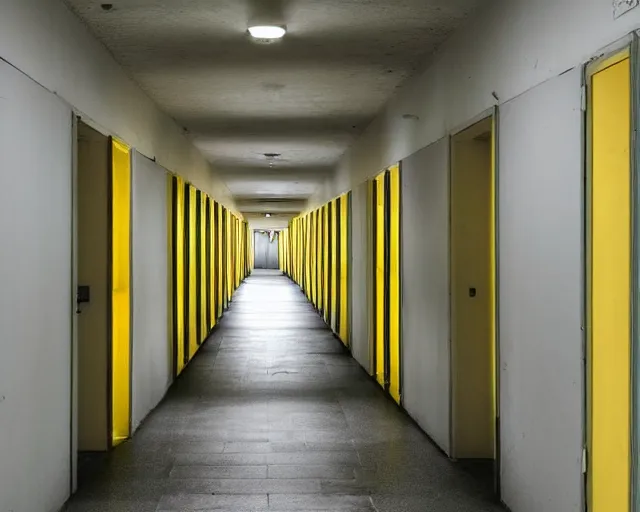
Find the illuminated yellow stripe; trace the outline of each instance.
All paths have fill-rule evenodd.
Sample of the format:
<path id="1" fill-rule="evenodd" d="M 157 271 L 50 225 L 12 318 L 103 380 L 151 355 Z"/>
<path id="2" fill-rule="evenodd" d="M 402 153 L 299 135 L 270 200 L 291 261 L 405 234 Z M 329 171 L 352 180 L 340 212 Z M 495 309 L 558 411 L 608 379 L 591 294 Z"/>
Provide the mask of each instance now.
<path id="1" fill-rule="evenodd" d="M 328 205 L 324 205 L 322 208 L 323 222 L 323 256 L 324 260 L 323 279 L 324 297 L 323 301 L 324 305 L 324 316 L 325 322 L 328 318 L 328 310 L 327 306 L 329 303 L 330 297 L 329 282 L 328 278 L 329 274 L 329 260 L 330 256 L 328 248 L 329 232 L 329 222 Z"/>
<path id="2" fill-rule="evenodd" d="M 384 268 L 385 262 L 384 245 L 385 241 L 384 224 L 385 217 L 384 212 L 385 207 L 384 194 L 384 172 L 374 179 L 374 187 L 376 187 L 377 199 L 374 215 L 376 215 L 376 242 L 374 250 L 376 251 L 376 266 L 375 270 L 376 274 L 375 300 L 376 316 L 376 379 L 383 387 L 385 384 L 385 365 L 386 357 L 384 337 L 385 323 L 384 298 L 385 293 L 384 286 Z"/>
<path id="3" fill-rule="evenodd" d="M 400 403 L 400 367 L 401 363 L 400 354 L 400 276 L 399 272 L 400 244 L 400 172 L 399 165 L 394 165 L 389 169 L 390 175 L 390 250 L 390 267 L 389 312 L 389 358 L 390 376 L 389 392 L 396 402 Z"/>
<path id="4" fill-rule="evenodd" d="M 210 328 L 207 324 L 207 281 L 206 258 L 206 244 L 207 240 L 206 225 L 206 209 L 207 197 L 204 193 L 200 193 L 200 238 L 201 242 L 200 247 L 200 259 L 201 295 L 200 299 L 201 305 L 201 317 L 199 320 L 201 328 L 202 339 L 198 340 L 200 343 L 204 341 Z"/>
<path id="5" fill-rule="evenodd" d="M 341 224 L 340 236 L 341 258 L 340 264 L 341 268 L 340 297 L 340 331 L 338 334 L 345 345 L 349 345 L 350 340 L 348 338 L 349 327 L 348 308 L 349 299 L 348 292 L 348 280 L 349 272 L 348 261 L 349 253 L 348 240 L 349 218 L 349 194 L 344 194 L 341 198 L 341 208 L 339 220 Z"/>
<path id="6" fill-rule="evenodd" d="M 215 305 L 216 299 L 216 288 L 217 282 L 215 262 L 215 254 L 217 242 L 215 235 L 215 203 L 212 198 L 207 198 L 209 206 L 209 210 L 210 240 L 210 294 L 211 324 L 210 328 L 213 328 L 217 323 L 217 313 Z"/>
<path id="7" fill-rule="evenodd" d="M 630 159 L 631 121 L 631 69 L 628 53 L 623 53 L 621 61 L 615 56 L 597 67 L 597 71 L 591 78 L 590 102 L 592 166 L 591 170 L 590 281 L 589 299 L 590 333 L 589 411 L 590 421 L 589 436 L 590 446 L 589 485 L 590 510 L 597 512 L 628 512 L 630 508 L 630 487 L 631 447 L 630 443 L 631 331 L 631 173 Z"/>
<path id="8" fill-rule="evenodd" d="M 215 204 L 218 211 L 218 219 L 217 226 L 218 230 L 217 237 L 217 248 L 218 260 L 217 279 L 218 301 L 218 319 L 222 316 L 224 305 L 224 264 L 223 260 L 224 256 L 223 247 L 223 207 L 219 204 Z"/>
<path id="9" fill-rule="evenodd" d="M 197 317 L 197 305 L 196 282 L 197 284 L 196 261 L 196 189 L 192 185 L 188 185 L 189 197 L 189 225 L 185 227 L 189 230 L 189 248 L 188 246 L 189 267 L 189 360 L 191 360 L 197 351 L 198 347 L 197 332 L 197 324 L 199 320 Z"/>
<path id="10" fill-rule="evenodd" d="M 181 177 L 176 177 L 177 181 L 176 202 L 174 206 L 176 209 L 176 251 L 175 258 L 172 263 L 176 270 L 176 289 L 172 291 L 177 296 L 176 306 L 176 324 L 173 328 L 176 329 L 177 346 L 173 348 L 175 349 L 176 364 L 176 371 L 178 376 L 184 368 L 184 303 L 185 299 L 184 294 L 184 182 Z M 169 244 L 173 241 L 170 237 Z M 172 181 L 172 175 L 168 178 Z M 170 211 L 170 216 L 174 213 Z M 172 196 L 170 200 L 172 202 Z"/>
<path id="11" fill-rule="evenodd" d="M 118 141 L 112 140 L 112 159 L 111 196 L 112 212 L 112 266 L 111 270 L 112 288 L 111 296 L 112 374 L 112 440 L 114 447 L 130 436 L 130 387 L 131 367 L 130 354 L 131 349 L 130 338 L 131 301 L 130 292 L 130 265 L 131 249 L 130 245 L 131 229 L 131 174 L 130 147 Z"/>

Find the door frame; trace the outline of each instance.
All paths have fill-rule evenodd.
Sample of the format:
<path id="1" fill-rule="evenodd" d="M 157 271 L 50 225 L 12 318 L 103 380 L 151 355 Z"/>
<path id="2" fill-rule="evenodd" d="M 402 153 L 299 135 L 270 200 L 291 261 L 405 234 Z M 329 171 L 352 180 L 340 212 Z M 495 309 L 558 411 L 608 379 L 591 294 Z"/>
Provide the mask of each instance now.
<path id="1" fill-rule="evenodd" d="M 79 283 L 78 278 L 78 166 L 79 160 L 78 153 L 79 149 L 78 140 L 78 125 L 81 117 L 73 111 L 72 116 L 72 131 L 71 160 L 72 164 L 71 175 L 71 197 L 72 203 L 70 224 L 71 232 L 71 291 L 72 303 L 70 304 L 71 326 L 71 371 L 70 380 L 71 384 L 70 435 L 70 472 L 70 495 L 74 494 L 78 487 L 78 373 L 78 352 L 79 348 L 77 296 Z"/>
<path id="2" fill-rule="evenodd" d="M 78 408 L 79 378 L 79 361 L 78 356 L 79 348 L 78 311 L 77 295 L 79 282 L 78 278 L 79 260 L 79 230 L 78 189 L 79 169 L 78 144 L 79 126 L 80 122 L 106 137 L 108 158 L 107 165 L 108 214 L 107 297 L 108 330 L 107 365 L 107 451 L 113 450 L 113 397 L 112 380 L 113 374 L 111 321 L 112 253 L 112 145 L 114 140 L 120 140 L 77 110 L 73 110 L 71 124 L 71 199 L 72 203 L 70 223 L 71 235 L 71 292 L 72 301 L 70 305 L 71 325 L 71 361 L 70 380 L 71 402 L 69 423 L 70 447 L 70 495 L 78 491 L 78 450 L 79 428 Z M 129 207 L 130 211 L 129 228 L 129 292 L 130 296 L 129 319 L 129 402 L 128 426 L 129 437 L 133 436 L 132 427 L 133 395 L 133 273 L 131 253 L 133 232 L 132 228 L 133 200 L 132 180 L 133 174 L 133 159 L 134 147 L 125 143 L 129 149 L 130 181 Z"/>
<path id="3" fill-rule="evenodd" d="M 583 345 L 582 349 L 583 367 L 583 464 L 582 493 L 584 510 L 590 510 L 591 431 L 591 364 L 590 291 L 591 203 L 590 199 L 592 166 L 592 135 L 590 127 L 592 110 L 589 99 L 591 78 L 617 58 L 622 61 L 628 51 L 631 78 L 630 91 L 631 104 L 630 147 L 630 184 L 631 236 L 630 301 L 630 422 L 630 498 L 630 511 L 640 512 L 640 485 L 636 483 L 640 475 L 640 373 L 636 369 L 640 361 L 640 277 L 639 242 L 640 210 L 637 206 L 640 199 L 640 183 L 638 172 L 640 165 L 640 149 L 636 143 L 640 102 L 639 98 L 640 68 L 638 61 L 640 45 L 637 32 L 633 32 L 598 51 L 583 67 L 582 87 L 583 107 L 583 179 L 584 187 L 582 192 L 583 212 L 583 312 Z"/>
<path id="4" fill-rule="evenodd" d="M 488 119 L 492 119 L 492 141 L 493 185 L 494 195 L 493 202 L 494 220 L 493 218 L 494 238 L 493 248 L 494 252 L 494 348 L 495 409 L 494 454 L 494 490 L 497 497 L 501 500 L 501 477 L 500 392 L 500 282 L 499 246 L 500 220 L 499 207 L 500 202 L 499 181 L 499 105 L 497 104 L 451 130 L 448 134 L 449 149 L 448 162 L 448 189 L 449 211 L 448 225 L 449 261 L 448 267 L 449 295 L 449 385 L 449 444 L 450 454 L 454 452 L 454 421 L 453 414 L 454 408 L 453 383 L 453 348 L 452 327 L 453 314 L 452 301 L 452 268 L 451 264 L 452 246 L 451 242 L 452 222 L 451 200 L 452 186 L 453 156 L 453 138 L 457 135 L 477 124 Z"/>

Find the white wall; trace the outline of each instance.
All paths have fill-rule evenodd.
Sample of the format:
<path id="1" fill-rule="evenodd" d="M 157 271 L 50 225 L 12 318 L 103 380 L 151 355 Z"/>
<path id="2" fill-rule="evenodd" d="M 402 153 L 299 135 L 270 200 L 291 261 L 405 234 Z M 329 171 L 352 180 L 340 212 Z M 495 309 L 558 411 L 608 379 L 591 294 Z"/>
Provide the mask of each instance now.
<path id="1" fill-rule="evenodd" d="M 445 138 L 402 161 L 401 181 L 402 215 L 402 255 L 402 398 L 405 409 L 445 452 L 450 453 L 449 388 L 450 377 L 449 324 L 449 140 Z"/>
<path id="2" fill-rule="evenodd" d="M 516 512 L 569 512 L 582 510 L 581 487 L 582 418 L 583 414 L 581 313 L 582 309 L 582 154 L 581 69 L 577 69 L 543 84 L 503 106 L 500 113 L 499 146 L 499 273 L 502 485 L 504 501 Z"/>
<path id="3" fill-rule="evenodd" d="M 6 63 L 0 62 L 0 230 L 2 236 L 0 254 L 0 462 L 0 511 L 54 512 L 62 506 L 70 491 L 71 354 L 72 284 L 71 268 L 72 174 L 72 113 L 63 103 Z"/>
<path id="4" fill-rule="evenodd" d="M 132 422 L 134 431 L 146 416 L 161 400 L 172 382 L 172 354 L 168 329 L 168 257 L 167 244 L 168 222 L 167 199 L 167 174 L 165 170 L 139 153 L 134 151 L 132 171 L 132 275 L 133 323 Z"/>
<path id="5" fill-rule="evenodd" d="M 371 373 L 371 357 L 369 345 L 369 299 L 368 294 L 371 268 L 367 254 L 368 240 L 367 209 L 368 193 L 366 182 L 353 189 L 351 203 L 351 248 L 350 279 L 351 307 L 350 311 L 351 323 L 351 350 L 354 357 L 367 372 Z"/>
<path id="6" fill-rule="evenodd" d="M 336 174 L 310 201 L 309 208 L 350 189 L 381 170 L 445 136 L 451 130 L 466 122 L 497 103 L 503 103 L 541 83 L 589 59 L 599 50 L 640 26 L 640 7 L 614 21 L 611 0 L 491 0 L 487 6 L 444 44 L 424 73 L 408 81 L 361 137 L 346 153 L 341 161 Z M 418 115 L 419 120 L 402 119 L 404 114 Z M 491 95 L 494 91 L 500 102 Z"/>
<path id="7" fill-rule="evenodd" d="M 0 58 L 4 59 L 65 100 L 87 121 L 107 134 L 118 136 L 147 156 L 156 158 L 160 164 L 171 171 L 179 174 L 229 208 L 235 210 L 234 203 L 229 191 L 202 155 L 182 133 L 181 128 L 168 116 L 161 111 L 127 75 L 106 50 L 92 35 L 83 23 L 72 14 L 60 0 L 1 0 L 0 5 Z"/>

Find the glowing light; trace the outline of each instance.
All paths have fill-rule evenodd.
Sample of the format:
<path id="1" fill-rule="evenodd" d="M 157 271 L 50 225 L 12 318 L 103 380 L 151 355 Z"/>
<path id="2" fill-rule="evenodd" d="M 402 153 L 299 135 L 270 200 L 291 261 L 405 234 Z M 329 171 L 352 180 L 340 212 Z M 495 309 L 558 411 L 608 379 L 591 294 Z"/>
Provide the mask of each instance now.
<path id="1" fill-rule="evenodd" d="M 257 39 L 278 39 L 282 38 L 286 34 L 286 30 L 284 27 L 272 25 L 261 25 L 257 26 L 253 26 L 248 28 L 249 32 L 251 36 Z"/>

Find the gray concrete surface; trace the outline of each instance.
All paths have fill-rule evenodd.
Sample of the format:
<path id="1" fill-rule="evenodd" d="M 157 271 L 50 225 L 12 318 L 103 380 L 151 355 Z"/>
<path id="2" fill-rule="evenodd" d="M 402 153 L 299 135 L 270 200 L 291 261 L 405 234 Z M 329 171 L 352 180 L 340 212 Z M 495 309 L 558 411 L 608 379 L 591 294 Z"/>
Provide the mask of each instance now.
<path id="1" fill-rule="evenodd" d="M 271 211 L 261 203 L 266 199 L 279 199 L 281 204 L 308 199 L 330 177 L 343 152 L 356 140 L 402 83 L 424 67 L 426 58 L 486 0 L 370 0 L 364 1 L 318 0 L 121 0 L 113 3 L 113 9 L 105 10 L 94 0 L 64 0 L 142 88 L 184 131 L 221 173 L 233 196 L 243 203 L 243 211 Z M 286 25 L 289 32 L 282 41 L 267 45 L 255 43 L 246 34 L 249 23 L 257 21 Z M 282 155 L 272 160 L 264 156 L 270 152 Z"/>
<path id="2" fill-rule="evenodd" d="M 472 471 L 449 461 L 396 405 L 390 401 L 340 345 L 293 283 L 276 271 L 256 271 L 238 291 L 219 328 L 167 394 L 166 398 L 144 423 L 133 440 L 119 447 L 103 459 L 84 466 L 79 492 L 66 507 L 67 512 L 271 511 L 426 512 L 486 512 L 502 510 L 491 495 L 491 486 Z"/>

